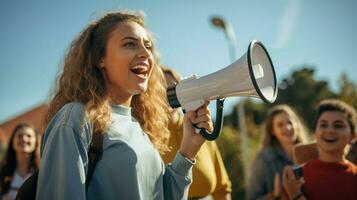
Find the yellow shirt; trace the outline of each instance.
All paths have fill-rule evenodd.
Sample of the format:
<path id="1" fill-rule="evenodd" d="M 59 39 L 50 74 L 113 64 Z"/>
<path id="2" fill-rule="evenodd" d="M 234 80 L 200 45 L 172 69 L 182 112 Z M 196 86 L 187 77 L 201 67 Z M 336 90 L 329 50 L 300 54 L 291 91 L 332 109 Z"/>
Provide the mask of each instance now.
<path id="1" fill-rule="evenodd" d="M 213 197 L 227 193 L 231 193 L 231 183 L 229 179 L 220 154 L 218 147 L 214 141 L 206 141 L 202 146 L 197 154 L 196 159 L 197 163 L 193 167 L 192 173 L 193 177 L 193 181 L 190 186 L 189 193 L 189 197 L 204 197 L 212 194 Z M 169 143 L 169 147 L 171 148 L 171 151 L 165 154 L 163 157 L 164 162 L 167 163 L 171 162 L 180 146 L 181 141 L 183 132 L 183 117 L 180 117 L 179 123 L 175 124 L 170 124 L 169 128 L 171 132 Z"/>

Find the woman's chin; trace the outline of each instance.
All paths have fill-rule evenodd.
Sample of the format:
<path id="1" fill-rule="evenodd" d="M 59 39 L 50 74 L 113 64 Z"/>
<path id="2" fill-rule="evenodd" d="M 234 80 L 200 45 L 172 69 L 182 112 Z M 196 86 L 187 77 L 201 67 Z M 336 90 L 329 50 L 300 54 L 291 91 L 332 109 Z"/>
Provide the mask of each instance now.
<path id="1" fill-rule="evenodd" d="M 147 86 L 145 85 L 139 85 L 139 86 L 133 89 L 132 90 L 133 95 L 138 95 L 146 92 L 147 90 Z"/>
<path id="2" fill-rule="evenodd" d="M 346 146 L 339 144 L 334 144 L 322 143 L 324 144 L 320 144 L 320 149 L 321 149 L 326 152 L 330 152 L 331 153 L 344 151 L 344 147 Z"/>
<path id="3" fill-rule="evenodd" d="M 292 137 L 285 137 L 284 142 L 285 144 L 289 144 L 290 145 L 294 144 L 294 138 Z"/>
<path id="4" fill-rule="evenodd" d="M 18 153 L 25 154 L 30 154 L 35 150 L 26 149 L 23 149 L 15 151 Z"/>

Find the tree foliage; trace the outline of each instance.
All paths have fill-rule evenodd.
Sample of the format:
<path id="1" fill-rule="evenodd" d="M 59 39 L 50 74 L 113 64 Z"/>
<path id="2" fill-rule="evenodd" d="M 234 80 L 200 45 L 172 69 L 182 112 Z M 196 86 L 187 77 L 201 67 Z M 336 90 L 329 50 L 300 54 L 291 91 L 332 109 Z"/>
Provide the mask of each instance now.
<path id="1" fill-rule="evenodd" d="M 340 86 L 338 95 L 340 99 L 344 101 L 355 108 L 356 110 L 357 108 L 357 84 L 348 79 L 347 73 L 346 75 L 345 73 L 341 75 L 339 82 L 339 86 Z"/>
<path id="2" fill-rule="evenodd" d="M 315 70 L 306 66 L 302 69 L 294 72 L 288 77 L 284 79 L 280 85 L 278 93 L 278 97 L 274 104 L 287 104 L 293 108 L 298 113 L 301 118 L 307 125 L 311 130 L 313 126 L 314 113 L 317 103 L 323 99 L 328 98 L 336 98 L 337 96 L 332 91 L 329 87 L 328 82 L 324 80 L 315 80 Z"/>

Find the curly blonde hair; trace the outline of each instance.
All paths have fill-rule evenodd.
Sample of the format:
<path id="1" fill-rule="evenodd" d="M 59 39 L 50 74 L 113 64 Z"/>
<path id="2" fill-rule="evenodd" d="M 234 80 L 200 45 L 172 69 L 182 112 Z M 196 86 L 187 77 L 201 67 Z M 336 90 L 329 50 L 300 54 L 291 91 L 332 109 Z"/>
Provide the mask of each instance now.
<path id="1" fill-rule="evenodd" d="M 45 120 L 47 125 L 61 107 L 70 102 L 80 102 L 85 105 L 86 115 L 93 125 L 93 132 L 105 133 L 111 121 L 111 112 L 110 99 L 105 87 L 105 80 L 98 66 L 101 60 L 105 56 L 106 45 L 112 31 L 114 31 L 118 24 L 125 22 L 134 22 L 145 28 L 144 17 L 138 14 L 134 14 L 126 12 L 112 12 L 104 15 L 103 17 L 92 23 L 81 32 L 72 42 L 64 59 L 64 63 L 63 72 L 58 78 L 54 96 L 50 104 L 49 110 Z M 167 127 L 169 116 L 165 90 L 166 86 L 162 70 L 159 66 L 158 55 L 153 47 L 152 51 L 154 58 L 154 67 L 148 83 L 148 89 L 142 94 L 134 95 L 131 104 L 133 115 L 140 123 L 143 129 L 149 136 L 152 142 L 161 153 L 167 152 L 168 148 L 166 142 L 169 136 L 169 131 Z M 150 36 L 151 43 L 153 38 Z"/>

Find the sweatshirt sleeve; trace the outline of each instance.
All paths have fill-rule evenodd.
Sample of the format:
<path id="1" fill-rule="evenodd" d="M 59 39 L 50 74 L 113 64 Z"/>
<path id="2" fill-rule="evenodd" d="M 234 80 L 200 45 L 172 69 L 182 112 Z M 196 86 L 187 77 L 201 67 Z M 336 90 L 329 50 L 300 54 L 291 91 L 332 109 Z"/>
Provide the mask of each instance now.
<path id="1" fill-rule="evenodd" d="M 80 128 L 82 125 L 74 120 L 66 120 L 65 117 L 59 117 L 54 119 L 46 130 L 42 151 L 41 164 L 38 177 L 36 200 L 46 200 L 50 199 L 55 200 L 73 200 L 79 200 L 86 199 L 85 184 L 86 175 L 88 160 L 87 153 L 87 149 L 89 141 L 88 134 Z M 71 117 L 77 117 L 78 121 L 78 115 L 75 114 Z"/>
<path id="2" fill-rule="evenodd" d="M 191 185 L 192 179 L 192 166 L 193 166 L 195 162 L 190 161 L 184 157 L 178 151 L 172 163 L 168 164 L 165 171 L 164 178 L 164 199 L 181 200 L 187 199 L 188 197 L 188 193 L 190 183 Z"/>

